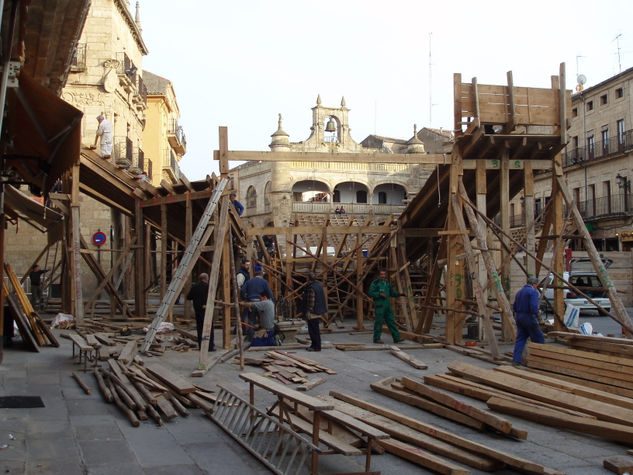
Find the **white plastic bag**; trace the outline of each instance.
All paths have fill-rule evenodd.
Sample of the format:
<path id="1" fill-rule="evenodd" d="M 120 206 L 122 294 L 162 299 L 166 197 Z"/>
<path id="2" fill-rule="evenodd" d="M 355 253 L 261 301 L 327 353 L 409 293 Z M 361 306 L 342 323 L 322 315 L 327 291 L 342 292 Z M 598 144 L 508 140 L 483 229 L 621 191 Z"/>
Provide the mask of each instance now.
<path id="1" fill-rule="evenodd" d="M 51 328 L 56 328 L 65 322 L 70 322 L 74 321 L 74 317 L 70 314 L 58 313 L 54 318 L 51 324 Z"/>
<path id="2" fill-rule="evenodd" d="M 161 322 L 157 330 L 157 333 L 168 333 L 174 331 L 174 326 L 172 323 L 168 322 Z M 148 332 L 150 325 L 148 325 L 144 327 L 144 332 Z"/>
<path id="3" fill-rule="evenodd" d="M 580 324 L 579 321 L 579 308 L 571 304 L 567 304 L 565 312 L 563 319 L 564 323 L 567 328 L 571 328 L 578 329 Z"/>

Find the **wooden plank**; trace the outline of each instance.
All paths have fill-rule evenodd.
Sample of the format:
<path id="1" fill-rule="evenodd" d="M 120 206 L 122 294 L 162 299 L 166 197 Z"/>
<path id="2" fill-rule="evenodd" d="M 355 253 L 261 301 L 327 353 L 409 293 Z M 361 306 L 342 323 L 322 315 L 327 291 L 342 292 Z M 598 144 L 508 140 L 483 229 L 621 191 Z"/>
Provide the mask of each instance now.
<path id="1" fill-rule="evenodd" d="M 538 349 L 530 350 L 530 358 L 545 361 L 557 368 L 557 372 L 564 372 L 564 368 L 573 368 L 581 370 L 587 374 L 586 379 L 592 379 L 593 375 L 614 378 L 612 384 L 616 385 L 616 382 L 625 382 L 633 384 L 633 374 L 630 375 L 632 368 L 627 365 L 616 365 L 602 362 L 597 364 L 588 359 L 576 359 L 570 356 Z"/>
<path id="2" fill-rule="evenodd" d="M 593 420 L 559 413 L 557 414 L 547 409 L 527 408 L 521 404 L 504 399 L 493 397 L 487 401 L 488 406 L 492 409 L 496 411 L 534 421 L 557 428 L 565 428 L 585 433 L 599 436 L 606 439 L 626 443 L 630 443 L 633 438 L 633 427 L 626 425 L 599 420 Z"/>
<path id="3" fill-rule="evenodd" d="M 536 349 L 541 350 L 545 353 L 556 354 L 565 356 L 564 361 L 583 361 L 583 365 L 590 365 L 595 364 L 596 367 L 602 367 L 616 371 L 621 371 L 630 372 L 633 368 L 633 359 L 624 357 L 616 357 L 608 355 L 604 355 L 600 353 L 563 348 L 559 346 L 540 344 L 529 341 L 528 346 L 529 350 Z M 552 356 L 557 359 L 560 357 Z M 629 367 L 629 369 L 623 367 Z"/>
<path id="4" fill-rule="evenodd" d="M 484 401 L 494 396 L 508 399 L 519 402 L 527 406 L 532 406 L 543 407 L 569 414 L 592 419 L 596 419 L 596 417 L 585 413 L 569 409 L 513 394 L 478 383 L 453 376 L 447 375 L 431 375 L 423 377 L 426 384 L 437 387 L 460 394 Z"/>
<path id="5" fill-rule="evenodd" d="M 388 439 L 390 435 L 357 419 L 335 409 L 321 411 L 325 417 L 334 421 L 346 427 L 359 432 L 364 435 L 378 440 L 383 439 Z"/>
<path id="6" fill-rule="evenodd" d="M 327 380 L 324 378 L 315 378 L 317 379 L 310 380 L 297 387 L 298 392 L 299 391 L 307 391 L 325 382 Z"/>
<path id="7" fill-rule="evenodd" d="M 167 420 L 170 420 L 174 418 L 178 415 L 171 402 L 166 399 L 163 395 L 159 395 L 156 399 L 156 404 L 160 412 L 164 415 Z"/>
<path id="8" fill-rule="evenodd" d="M 449 431 L 444 430 L 438 427 L 407 416 L 379 405 L 368 402 L 352 396 L 337 392 L 331 391 L 330 395 L 336 398 L 385 417 L 443 441 L 457 446 L 468 451 L 494 459 L 506 464 L 511 467 L 523 472 L 554 474 L 560 474 L 561 472 L 513 455 L 506 452 L 489 447 L 459 436 Z"/>
<path id="9" fill-rule="evenodd" d="M 214 160 L 220 160 L 220 156 L 225 156 L 227 161 L 250 161 L 273 162 L 312 162 L 367 163 L 423 164 L 446 164 L 450 163 L 450 154 L 435 154 L 415 153 L 399 154 L 403 157 L 396 157 L 392 155 L 383 153 L 372 153 L 354 152 L 341 154 L 341 153 L 306 152 L 274 152 L 252 151 L 228 151 L 214 150 Z"/>
<path id="10" fill-rule="evenodd" d="M 196 389 L 194 385 L 182 377 L 161 365 L 155 363 L 147 366 L 146 370 L 179 394 L 187 394 L 195 391 Z"/>
<path id="11" fill-rule="evenodd" d="M 497 372 L 477 367 L 469 364 L 456 361 L 450 364 L 448 368 L 452 373 L 486 383 L 491 386 L 503 389 L 507 391 L 568 408 L 575 409 L 582 407 L 588 413 L 593 415 L 602 420 L 625 424 L 633 424 L 633 411 L 578 395 L 570 394 L 564 391 L 546 386 L 542 384 L 509 375 L 501 375 Z"/>
<path id="12" fill-rule="evenodd" d="M 436 403 L 404 391 L 392 388 L 379 383 L 373 383 L 369 385 L 374 391 L 410 405 L 456 422 L 460 423 L 478 430 L 484 430 L 484 424 L 470 417 Z"/>
<path id="13" fill-rule="evenodd" d="M 428 365 L 407 353 L 403 351 L 399 348 L 391 345 L 390 350 L 391 354 L 413 367 L 417 369 L 427 369 Z"/>
<path id="14" fill-rule="evenodd" d="M 633 391 L 633 384 L 622 380 L 614 379 L 610 376 L 593 373 L 590 373 L 591 368 L 562 362 L 557 362 L 557 364 L 552 364 L 547 358 L 543 358 L 536 356 L 532 356 L 527 363 L 530 369 L 537 369 L 546 371 L 550 373 L 556 373 L 568 376 L 572 376 L 582 380 L 596 382 L 603 385 L 625 389 L 627 391 Z"/>
<path id="15" fill-rule="evenodd" d="M 455 475 L 462 475 L 469 474 L 469 471 L 459 466 L 431 454 L 417 447 L 392 439 L 379 441 L 380 445 L 388 452 L 398 456 L 416 464 L 429 469 L 437 473 Z"/>
<path id="16" fill-rule="evenodd" d="M 614 456 L 603 459 L 603 467 L 612 472 L 621 475 L 627 474 L 633 472 L 633 458 L 625 456 Z"/>
<path id="17" fill-rule="evenodd" d="M 133 359 L 136 353 L 137 348 L 137 344 L 136 340 L 132 340 L 125 345 L 118 358 L 118 360 L 125 364 L 130 363 Z"/>
<path id="18" fill-rule="evenodd" d="M 401 381 L 406 388 L 434 401 L 453 409 L 482 422 L 488 426 L 504 434 L 510 434 L 512 428 L 512 424 L 508 420 L 500 418 L 486 411 L 482 410 L 455 398 L 450 395 L 440 392 L 411 379 L 407 377 L 403 377 Z"/>
<path id="19" fill-rule="evenodd" d="M 508 366 L 500 366 L 493 369 L 495 370 L 534 381 L 567 391 L 574 394 L 578 394 L 596 400 L 630 409 L 633 409 L 633 399 L 628 397 L 624 397 L 589 387 L 583 384 L 578 384 L 571 382 L 562 381 L 560 378 L 552 376 L 552 377 Z"/>
<path id="20" fill-rule="evenodd" d="M 383 416 L 379 415 L 345 402 L 335 399 L 330 396 L 321 396 L 324 400 L 332 402 L 339 411 L 364 421 L 368 424 L 378 428 L 391 435 L 392 439 L 396 439 L 454 460 L 480 470 L 491 471 L 501 468 L 501 464 L 488 457 L 473 454 L 456 446 L 438 439 Z"/>
<path id="21" fill-rule="evenodd" d="M 332 434 L 329 433 L 324 430 L 319 430 L 319 441 L 337 452 L 346 456 L 362 455 L 363 452 L 359 449 L 341 440 Z M 312 423 L 302 419 L 298 416 L 284 411 L 284 420 L 288 422 L 294 430 L 297 430 L 312 435 L 314 430 Z M 279 416 L 279 406 L 277 406 L 273 412 L 277 416 Z"/>
<path id="22" fill-rule="evenodd" d="M 314 411 L 328 410 L 333 409 L 333 406 L 311 396 L 306 395 L 282 385 L 269 379 L 254 373 L 243 373 L 238 376 L 248 382 L 289 400 L 305 406 Z"/>

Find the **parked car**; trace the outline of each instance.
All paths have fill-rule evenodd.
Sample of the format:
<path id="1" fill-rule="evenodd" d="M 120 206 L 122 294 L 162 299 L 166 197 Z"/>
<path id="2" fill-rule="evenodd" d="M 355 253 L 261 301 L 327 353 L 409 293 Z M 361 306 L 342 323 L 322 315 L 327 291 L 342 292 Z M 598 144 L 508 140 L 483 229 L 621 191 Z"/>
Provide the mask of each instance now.
<path id="1" fill-rule="evenodd" d="M 590 259 L 586 258 L 576 258 L 571 260 L 570 267 L 570 272 L 563 272 L 563 278 L 588 296 L 606 310 L 610 312 L 611 307 L 611 303 L 596 273 L 593 269 Z M 563 291 L 565 304 L 570 304 L 575 306 L 581 311 L 594 310 L 598 310 L 601 315 L 606 315 L 605 311 L 600 310 L 586 298 L 578 294 L 573 290 L 565 285 Z M 554 298 L 554 289 L 549 286 L 553 285 L 553 275 L 551 274 L 546 278 L 548 287 L 545 291 L 542 306 L 546 311 L 552 309 Z M 613 260 L 602 258 L 603 263 L 607 268 L 612 264 Z M 541 289 L 544 285 L 545 279 L 540 285 Z"/>

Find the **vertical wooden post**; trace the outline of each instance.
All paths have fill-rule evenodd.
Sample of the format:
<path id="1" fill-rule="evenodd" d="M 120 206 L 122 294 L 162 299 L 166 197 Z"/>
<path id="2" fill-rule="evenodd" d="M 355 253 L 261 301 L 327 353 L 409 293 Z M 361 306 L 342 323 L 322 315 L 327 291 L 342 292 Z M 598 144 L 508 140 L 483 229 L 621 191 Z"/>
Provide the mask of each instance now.
<path id="1" fill-rule="evenodd" d="M 509 161 L 509 152 L 505 150 L 501 159 L 500 176 L 500 206 L 501 228 L 506 235 L 510 234 L 510 220 Z M 500 270 L 503 287 L 505 293 L 509 300 L 511 285 L 511 262 L 506 258 L 509 254 L 502 245 L 501 257 L 501 261 L 506 263 Z M 513 338 L 513 329 L 509 327 L 508 322 L 502 320 L 502 341 L 511 341 Z M 504 236 L 498 238 L 503 241 L 508 248 L 510 244 Z"/>
<path id="2" fill-rule="evenodd" d="M 231 303 L 235 305 L 240 305 L 236 302 L 233 302 L 234 298 L 231 289 L 231 282 L 236 276 L 231 275 L 231 254 L 233 250 L 231 239 L 233 233 L 228 233 L 222 244 L 222 279 L 223 299 L 226 304 Z M 223 305 L 222 314 L 223 314 L 222 335 L 222 344 L 224 349 L 230 348 L 231 342 L 231 307 L 227 305 Z M 231 223 L 228 223 L 227 227 L 231 227 Z M 236 321 L 236 325 L 238 325 L 239 317 Z M 219 247 L 219 243 L 215 245 Z"/>
<path id="3" fill-rule="evenodd" d="M 228 174 L 229 170 L 229 166 L 226 153 L 228 150 L 228 128 L 225 126 L 219 126 L 219 170 L 221 175 L 224 176 Z"/>
<path id="4" fill-rule="evenodd" d="M 189 246 L 192 236 L 193 230 L 192 204 L 190 191 L 186 191 L 185 228 L 185 249 Z M 183 295 L 186 296 L 190 292 L 192 282 L 191 273 L 189 273 L 186 278 L 183 290 Z M 191 306 L 185 298 L 184 303 L 184 317 L 187 322 L 191 319 Z"/>
<path id="5" fill-rule="evenodd" d="M 485 215 L 487 208 L 487 187 L 486 164 L 485 160 L 477 160 L 476 165 L 476 206 L 479 211 Z M 480 282 L 486 282 L 487 276 L 487 272 L 480 254 L 477 259 L 478 267 L 477 274 Z M 485 341 L 496 340 L 494 333 L 488 335 L 487 327 L 479 324 L 479 334 L 480 340 Z M 481 229 L 486 230 L 487 228 L 485 221 L 482 216 L 477 216 Z M 488 289 L 486 287 L 482 289 L 482 295 L 485 302 L 488 303 Z"/>
<path id="6" fill-rule="evenodd" d="M 0 275 L 4 280 L 4 262 L 5 240 L 5 235 L 6 217 L 4 199 L 4 182 L 0 180 Z M 5 286 L 0 284 L 0 364 L 3 360 L 3 352 L 2 352 L 4 336 L 4 303 L 5 297 L 3 287 Z"/>
<path id="7" fill-rule="evenodd" d="M 167 263 L 168 241 L 169 243 L 168 234 L 167 207 L 165 203 L 161 203 L 160 206 L 161 228 L 161 242 L 160 265 L 160 296 L 161 302 L 164 297 L 167 287 Z"/>
<path id="8" fill-rule="evenodd" d="M 459 300 L 464 297 L 464 286 L 462 265 L 463 261 L 457 259 L 462 249 L 458 226 L 456 220 L 456 213 L 462 213 L 461 209 L 453 209 L 452 201 L 449 201 L 448 209 L 447 230 L 447 258 L 446 289 L 446 306 L 451 309 L 456 309 L 462 306 Z M 446 342 L 449 344 L 459 344 L 463 341 L 457 313 L 449 309 L 446 313 Z M 450 170 L 449 193 L 449 197 L 455 196 L 458 191 L 458 187 L 460 176 L 461 156 L 456 153 Z"/>
<path id="9" fill-rule="evenodd" d="M 551 211 L 552 215 L 552 234 L 557 235 L 563 234 L 563 229 L 565 225 L 563 214 L 563 193 L 560 188 L 558 179 L 563 176 L 562 159 L 562 154 L 560 152 L 554 156 L 553 161 L 551 201 L 553 200 Z M 554 289 L 554 311 L 559 315 L 564 315 L 565 306 L 564 299 L 564 290 L 561 282 L 557 282 Z M 553 257 L 552 268 L 555 273 L 562 275 L 564 271 L 563 249 L 558 250 Z M 552 89 L 557 90 L 561 95 L 559 78 L 556 76 L 552 76 Z M 555 319 L 554 330 L 561 331 L 565 330 L 564 324 Z M 561 132 L 565 125 L 561 124 Z M 564 104 L 560 100 L 558 104 Z"/>
<path id="10" fill-rule="evenodd" d="M 137 316 L 142 317 L 146 316 L 145 287 L 144 289 L 145 278 L 144 251 L 142 243 L 144 242 L 144 217 L 140 199 L 135 199 L 135 231 L 137 236 L 137 240 L 135 248 L 134 277 L 134 284 L 135 312 Z"/>
<path id="11" fill-rule="evenodd" d="M 73 307 L 75 320 L 79 323 L 83 322 L 84 312 L 81 277 L 81 248 L 80 209 L 79 182 L 80 184 L 80 167 L 77 163 L 72 169 L 71 207 L 72 239 L 71 245 L 72 249 L 71 258 L 72 262 L 73 282 Z"/>
<path id="12" fill-rule="evenodd" d="M 524 160 L 524 201 L 523 205 L 524 219 L 524 224 L 526 231 L 526 247 L 529 252 L 535 253 L 535 235 L 533 223 L 534 223 L 534 181 L 532 163 L 530 160 Z M 536 277 L 536 264 L 534 259 L 528 258 L 526 260 L 526 268 L 530 276 Z"/>
<path id="13" fill-rule="evenodd" d="M 363 279 L 363 250 L 361 245 L 362 241 L 362 234 L 359 230 L 356 235 L 356 280 L 358 290 L 362 289 Z M 356 317 L 357 321 L 355 329 L 360 331 L 364 329 L 363 321 L 364 317 L 363 310 L 363 297 L 361 291 L 356 291 Z"/>

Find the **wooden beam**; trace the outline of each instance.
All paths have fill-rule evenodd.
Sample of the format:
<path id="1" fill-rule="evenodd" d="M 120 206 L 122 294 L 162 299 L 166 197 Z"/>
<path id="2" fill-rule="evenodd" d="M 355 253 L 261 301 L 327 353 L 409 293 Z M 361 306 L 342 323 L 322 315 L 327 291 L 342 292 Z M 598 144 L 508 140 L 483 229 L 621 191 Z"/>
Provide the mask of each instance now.
<path id="1" fill-rule="evenodd" d="M 135 312 L 138 317 L 146 317 L 145 282 L 145 270 L 144 259 L 145 255 L 143 247 L 137 246 L 135 250 L 134 269 L 134 286 Z M 140 205 L 140 200 L 135 200 L 135 230 L 137 243 L 144 242 L 144 223 L 143 210 Z"/>
<path id="2" fill-rule="evenodd" d="M 225 126 L 219 126 L 219 149 L 217 158 L 214 152 L 214 159 L 220 160 L 219 169 L 221 176 L 226 176 L 229 171 L 229 163 L 228 163 L 230 159 L 228 155 L 228 128 Z"/>
<path id="3" fill-rule="evenodd" d="M 223 154 L 226 156 L 228 161 L 247 161 L 270 162 L 303 162 L 368 163 L 399 164 L 450 164 L 450 154 L 434 154 L 418 153 L 396 154 L 356 152 L 348 153 L 308 152 L 276 152 L 254 151 L 227 151 Z M 214 160 L 219 160 L 222 154 L 219 149 L 214 152 Z"/>

